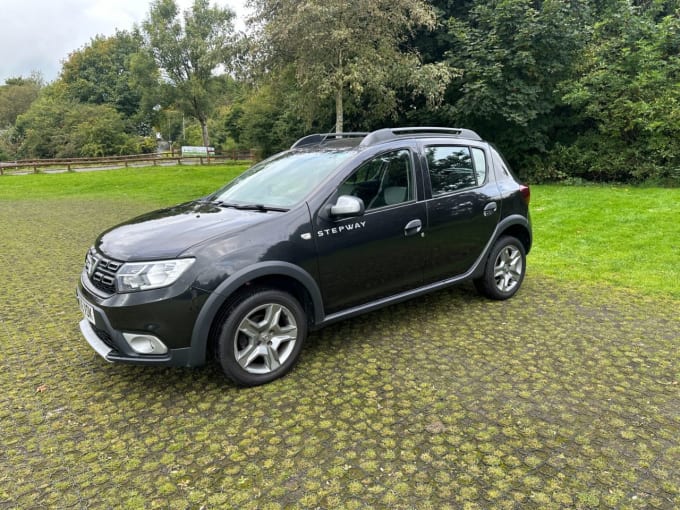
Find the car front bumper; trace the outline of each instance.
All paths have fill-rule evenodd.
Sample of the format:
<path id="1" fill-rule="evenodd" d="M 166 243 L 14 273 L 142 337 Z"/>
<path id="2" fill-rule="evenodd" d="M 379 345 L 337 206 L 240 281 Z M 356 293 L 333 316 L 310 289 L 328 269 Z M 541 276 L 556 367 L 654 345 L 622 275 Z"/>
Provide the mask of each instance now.
<path id="1" fill-rule="evenodd" d="M 196 353 L 192 352 L 191 335 L 197 315 L 208 294 L 191 290 L 158 300 L 158 294 L 141 292 L 134 295 L 115 295 L 103 297 L 96 294 L 88 285 L 85 278 L 81 278 L 76 292 L 76 296 L 84 313 L 84 317 L 79 324 L 80 331 L 87 342 L 105 361 L 135 364 L 170 366 L 193 366 L 202 364 L 205 360 L 197 360 Z M 125 334 L 129 337 L 133 335 L 146 335 L 156 337 L 168 349 L 160 354 L 141 354 L 135 351 L 126 339 Z"/>

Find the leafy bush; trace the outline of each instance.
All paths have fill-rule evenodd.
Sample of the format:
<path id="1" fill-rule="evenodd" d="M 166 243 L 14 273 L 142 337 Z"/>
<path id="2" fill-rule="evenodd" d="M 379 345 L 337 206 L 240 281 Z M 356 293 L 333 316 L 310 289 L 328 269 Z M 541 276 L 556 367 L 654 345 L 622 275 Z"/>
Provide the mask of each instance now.
<path id="1" fill-rule="evenodd" d="M 58 81 L 56 84 L 46 87 L 40 97 L 34 102 L 26 113 L 19 116 L 16 123 L 16 132 L 14 136 L 18 143 L 18 155 L 22 158 L 49 158 L 94 157 L 139 153 L 145 150 L 155 151 L 155 144 L 152 150 L 147 142 L 141 142 L 137 136 L 127 134 L 122 116 L 110 105 L 81 103 L 67 98 L 63 92 L 63 86 Z"/>
<path id="2" fill-rule="evenodd" d="M 157 151 L 157 144 L 156 140 L 150 137 L 138 137 L 136 145 L 136 154 L 149 154 L 153 153 Z"/>
<path id="3" fill-rule="evenodd" d="M 680 79 L 680 19 L 676 16 L 664 16 L 657 22 L 653 11 L 641 13 L 627 3 L 618 3 L 613 11 L 596 24 L 593 39 L 587 48 L 577 69 L 578 79 L 563 83 L 564 100 L 572 106 L 580 118 L 582 131 L 570 147 L 556 147 L 552 154 L 559 167 L 568 174 L 590 180 L 634 182 L 652 181 L 680 185 L 677 170 L 680 166 L 680 88 L 676 85 Z"/>

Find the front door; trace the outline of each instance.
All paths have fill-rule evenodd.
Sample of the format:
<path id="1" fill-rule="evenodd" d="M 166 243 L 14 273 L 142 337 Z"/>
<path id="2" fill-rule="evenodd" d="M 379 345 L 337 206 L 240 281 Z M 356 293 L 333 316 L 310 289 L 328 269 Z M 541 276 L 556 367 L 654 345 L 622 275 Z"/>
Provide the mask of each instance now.
<path id="1" fill-rule="evenodd" d="M 422 282 L 425 253 L 425 243 L 421 235 L 426 225 L 426 211 L 425 204 L 416 200 L 415 174 L 412 153 L 407 150 L 397 150 L 381 154 L 360 166 L 353 174 L 340 185 L 336 193 L 330 198 L 333 204 L 339 195 L 351 195 L 361 198 L 366 208 L 364 214 L 349 218 L 337 219 L 322 214 L 317 215 L 314 233 L 317 245 L 320 276 L 327 313 L 331 313 L 397 293 L 417 286 Z"/>

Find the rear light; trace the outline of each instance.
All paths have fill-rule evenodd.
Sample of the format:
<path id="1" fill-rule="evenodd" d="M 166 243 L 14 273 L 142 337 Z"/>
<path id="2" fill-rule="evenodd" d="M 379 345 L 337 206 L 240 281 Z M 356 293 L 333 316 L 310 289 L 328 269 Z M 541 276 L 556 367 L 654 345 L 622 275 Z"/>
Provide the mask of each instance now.
<path id="1" fill-rule="evenodd" d="M 521 194 L 526 204 L 529 205 L 531 196 L 530 190 L 529 186 L 521 184 L 519 188 Z"/>

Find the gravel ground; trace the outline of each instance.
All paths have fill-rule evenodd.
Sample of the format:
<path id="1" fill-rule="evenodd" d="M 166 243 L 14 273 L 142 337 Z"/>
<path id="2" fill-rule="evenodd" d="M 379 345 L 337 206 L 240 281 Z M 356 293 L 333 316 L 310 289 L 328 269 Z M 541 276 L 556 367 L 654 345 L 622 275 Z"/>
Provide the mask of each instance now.
<path id="1" fill-rule="evenodd" d="M 214 364 L 198 369 L 162 369 L 107 364 L 80 338 L 74 290 L 86 250 L 101 229 L 149 207 L 143 204 L 29 200 L 17 202 L 0 201 L 0 280 L 2 284 L 0 319 L 0 508 L 259 508 L 680 508 L 680 303 L 609 288 L 579 288 L 578 284 L 547 279 L 530 270 L 521 292 L 509 302 L 490 302 L 479 297 L 466 285 L 334 325 L 311 336 L 294 371 L 283 379 L 255 389 L 238 389 L 229 384 Z"/>

